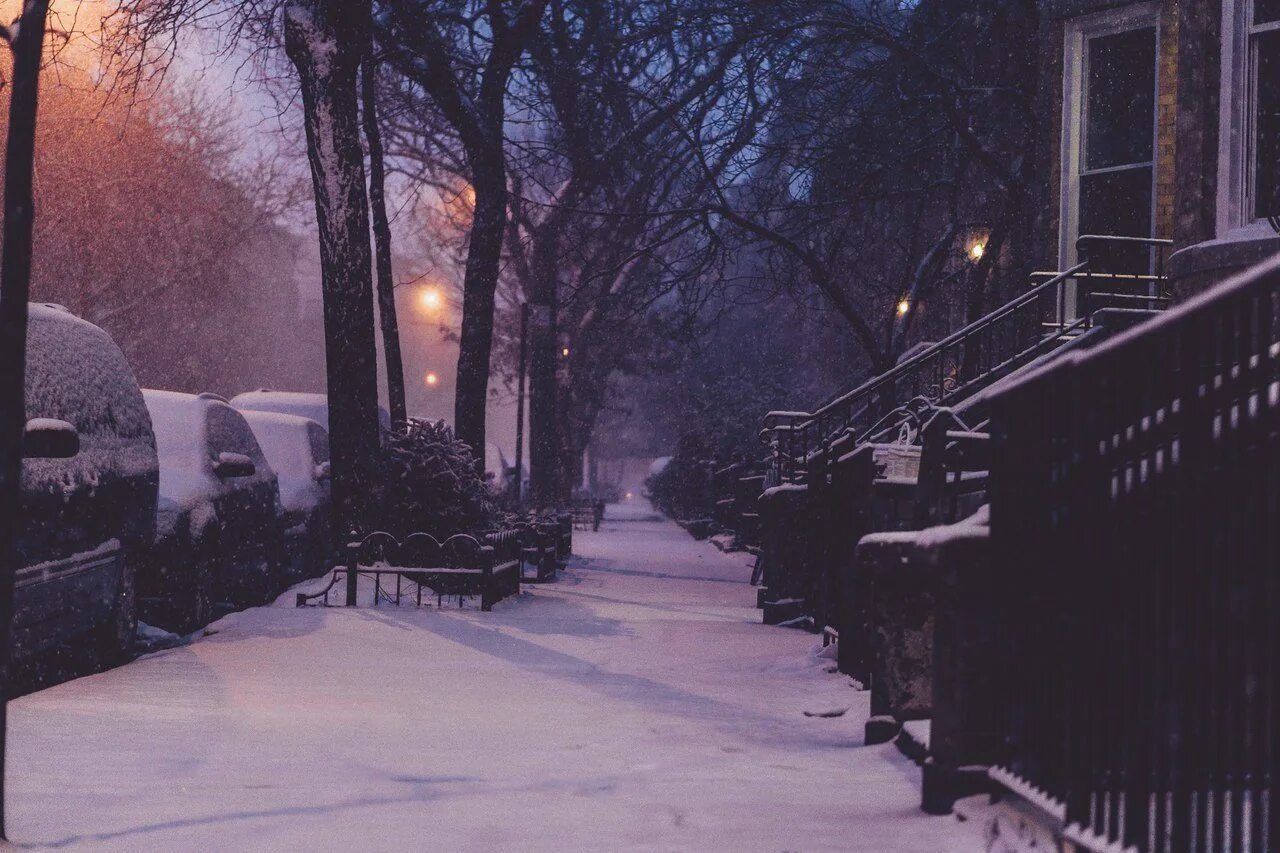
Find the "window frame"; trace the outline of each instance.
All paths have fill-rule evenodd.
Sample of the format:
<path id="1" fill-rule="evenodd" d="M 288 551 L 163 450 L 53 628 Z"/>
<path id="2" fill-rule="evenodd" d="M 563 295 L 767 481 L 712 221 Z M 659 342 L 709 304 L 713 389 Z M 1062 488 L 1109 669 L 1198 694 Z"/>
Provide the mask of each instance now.
<path id="1" fill-rule="evenodd" d="M 1133 30 L 1150 28 L 1154 29 L 1156 63 L 1153 95 L 1151 183 L 1151 223 L 1154 231 L 1157 205 L 1160 102 L 1159 98 L 1161 49 L 1164 35 L 1159 3 L 1147 2 L 1098 12 L 1069 20 L 1064 26 L 1060 178 L 1059 259 L 1060 269 L 1067 269 L 1078 261 L 1076 242 L 1079 236 L 1080 192 L 1087 120 L 1086 76 L 1087 46 L 1090 40 Z M 1075 287 L 1068 287 L 1065 309 L 1069 319 L 1076 316 Z M 1110 171 L 1136 168 L 1140 164 L 1129 164 Z M 1089 173 L 1102 173 L 1109 169 L 1095 169 Z"/>
<path id="2" fill-rule="evenodd" d="M 1256 40 L 1265 33 L 1280 32 L 1280 20 L 1255 25 L 1252 18 L 1256 0 L 1223 0 L 1219 133 L 1217 211 L 1217 233 L 1220 238 L 1236 236 L 1274 235 L 1265 218 L 1254 216 L 1257 166 L 1257 82 Z"/>

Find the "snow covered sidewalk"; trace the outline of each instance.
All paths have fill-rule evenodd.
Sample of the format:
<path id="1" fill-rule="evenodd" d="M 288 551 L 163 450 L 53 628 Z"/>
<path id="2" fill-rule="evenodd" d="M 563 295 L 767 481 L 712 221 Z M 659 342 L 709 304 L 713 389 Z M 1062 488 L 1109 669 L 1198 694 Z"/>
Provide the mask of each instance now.
<path id="1" fill-rule="evenodd" d="M 452 850 L 689 849 L 939 851 L 967 849 L 973 837 L 951 818 L 929 818 L 918 811 L 919 772 L 891 746 L 860 747 L 869 700 L 818 656 L 812 635 L 760 625 L 744 557 L 721 554 L 635 502 L 613 507 L 599 534 L 574 532 L 578 557 L 559 581 L 501 603 L 492 611 L 410 608 L 294 609 L 290 593 L 275 606 L 229 616 L 197 642 L 22 698 L 11 705 L 11 838 L 30 846 L 200 850 L 433 849 Z M 842 709 L 842 717 L 806 716 Z"/>

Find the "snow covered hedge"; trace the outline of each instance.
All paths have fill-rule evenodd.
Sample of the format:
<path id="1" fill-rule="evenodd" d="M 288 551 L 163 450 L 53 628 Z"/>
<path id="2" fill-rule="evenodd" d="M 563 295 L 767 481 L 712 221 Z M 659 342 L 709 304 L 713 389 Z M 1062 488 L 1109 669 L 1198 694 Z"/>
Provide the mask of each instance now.
<path id="1" fill-rule="evenodd" d="M 390 432 L 385 441 L 385 476 L 379 514 L 368 524 L 369 530 L 385 530 L 399 537 L 422 531 L 441 539 L 458 532 L 478 534 L 499 525 L 502 518 L 468 445 L 455 438 L 451 429 L 442 421 L 433 422 L 411 418 L 405 425 Z"/>

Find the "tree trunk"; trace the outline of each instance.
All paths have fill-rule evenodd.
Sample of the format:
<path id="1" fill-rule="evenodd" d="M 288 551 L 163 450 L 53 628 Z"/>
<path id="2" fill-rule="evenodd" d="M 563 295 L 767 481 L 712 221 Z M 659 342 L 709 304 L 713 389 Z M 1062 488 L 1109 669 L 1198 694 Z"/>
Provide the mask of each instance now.
<path id="1" fill-rule="evenodd" d="M 362 95 L 364 132 L 369 154 L 369 199 L 372 216 L 375 254 L 377 300 L 382 337 L 388 394 L 388 406 L 393 425 L 407 421 L 404 372 L 395 299 L 391 247 L 391 234 L 385 199 L 385 181 L 384 152 L 378 120 L 376 101 L 376 63 L 371 54 L 362 65 Z"/>
<path id="2" fill-rule="evenodd" d="M 495 300 L 506 221 L 507 189 L 500 134 L 497 135 L 497 150 L 471 159 L 475 205 L 464 280 L 463 313 L 460 336 L 455 403 L 455 435 L 471 447 L 479 466 L 483 469 L 486 444 L 486 418 Z"/>
<path id="3" fill-rule="evenodd" d="M 561 502 L 564 496 L 562 469 L 562 443 L 558 420 L 560 405 L 557 369 L 561 356 L 556 319 L 558 300 L 556 273 L 556 260 L 558 252 L 558 223 L 548 222 L 537 236 L 531 266 L 531 299 L 542 318 L 530 331 L 531 348 L 529 418 L 530 428 L 530 489 L 535 506 L 550 506 Z"/>
<path id="4" fill-rule="evenodd" d="M 0 776 L 0 838 L 7 838 L 4 817 L 4 780 L 14 586 L 18 560 L 13 547 L 21 501 L 22 441 L 25 427 L 25 373 L 29 291 L 32 256 L 32 233 L 34 221 L 33 180 L 39 73 L 48 7 L 48 0 L 30 0 L 25 5 L 14 46 L 5 170 L 3 255 L 0 261 L 0 364 L 6 367 L 0 371 L 0 633 Z"/>
<path id="5" fill-rule="evenodd" d="M 362 530 L 377 481 L 380 448 L 369 220 L 357 99 L 357 72 L 367 51 L 369 3 L 346 0 L 291 0 L 284 9 L 285 50 L 299 74 L 315 200 L 322 272 L 335 536 L 340 543 L 351 530 Z"/>

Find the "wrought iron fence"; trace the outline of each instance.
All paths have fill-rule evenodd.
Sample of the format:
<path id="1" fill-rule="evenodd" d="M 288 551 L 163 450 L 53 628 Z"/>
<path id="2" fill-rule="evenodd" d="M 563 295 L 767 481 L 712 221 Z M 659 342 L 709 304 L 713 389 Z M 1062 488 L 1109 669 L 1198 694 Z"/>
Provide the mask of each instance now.
<path id="1" fill-rule="evenodd" d="M 991 526 L 998 581 L 998 721 L 1004 756 L 991 775 L 1061 814 L 1070 837 L 1094 849 L 1134 848 L 1145 851 L 1280 850 L 1280 809 L 1274 801 L 1280 730 L 1280 401 L 1280 263 L 1278 259 L 1086 353 L 1070 355 L 1003 391 L 992 400 Z"/>

